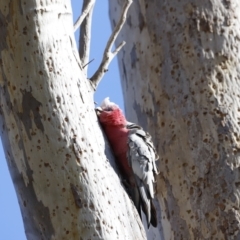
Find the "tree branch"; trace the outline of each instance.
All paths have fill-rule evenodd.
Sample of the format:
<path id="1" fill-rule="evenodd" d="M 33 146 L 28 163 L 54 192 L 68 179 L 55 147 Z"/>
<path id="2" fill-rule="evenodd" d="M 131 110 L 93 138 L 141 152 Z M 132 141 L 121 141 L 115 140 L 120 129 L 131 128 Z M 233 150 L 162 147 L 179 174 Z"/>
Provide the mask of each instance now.
<path id="1" fill-rule="evenodd" d="M 108 71 L 108 67 L 111 61 L 114 57 L 120 50 L 125 44 L 124 40 L 115 50 L 116 51 L 111 52 L 112 45 L 113 45 L 116 39 L 126 20 L 127 13 L 129 8 L 132 3 L 132 0 L 127 0 L 122 10 L 122 13 L 119 21 L 109 39 L 105 48 L 102 61 L 99 67 L 92 77 L 91 76 L 90 80 L 96 89 L 97 86 L 101 80 L 105 72 Z"/>
<path id="2" fill-rule="evenodd" d="M 79 16 L 79 17 L 75 23 L 74 26 L 74 32 L 79 28 L 81 24 L 88 14 L 93 7 L 95 3 L 95 0 L 85 0 L 83 4 L 83 7 L 85 4 L 85 7 L 83 11 L 82 12 L 81 16 Z"/>
<path id="3" fill-rule="evenodd" d="M 95 0 L 90 1 L 88 0 L 84 0 L 83 3 L 82 12 L 84 12 L 87 8 L 91 1 L 91 7 L 85 18 L 82 23 L 82 25 L 80 29 L 79 42 L 79 54 L 81 62 L 81 66 L 85 66 L 83 69 L 84 74 L 85 72 L 85 76 L 87 75 L 88 65 L 90 49 L 91 36 L 91 32 L 92 14 L 95 2 Z"/>

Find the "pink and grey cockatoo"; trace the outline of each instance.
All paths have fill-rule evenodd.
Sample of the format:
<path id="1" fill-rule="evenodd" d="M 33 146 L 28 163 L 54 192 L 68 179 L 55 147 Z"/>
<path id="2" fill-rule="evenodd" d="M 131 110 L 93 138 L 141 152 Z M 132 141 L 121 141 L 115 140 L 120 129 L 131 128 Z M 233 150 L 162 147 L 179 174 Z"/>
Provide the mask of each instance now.
<path id="1" fill-rule="evenodd" d="M 150 224 L 155 227 L 157 226 L 157 220 L 156 211 L 152 200 L 154 199 L 154 187 L 155 177 L 158 173 L 157 168 L 155 163 L 158 158 L 150 135 L 139 126 L 133 123 L 127 121 L 122 111 L 119 106 L 109 100 L 109 98 L 105 98 L 100 107 L 96 108 L 98 116 L 100 122 L 112 148 L 114 154 L 116 158 L 117 164 L 121 172 L 122 176 L 127 182 L 131 189 L 131 196 L 141 218 L 141 207 L 146 216 L 148 228 Z"/>

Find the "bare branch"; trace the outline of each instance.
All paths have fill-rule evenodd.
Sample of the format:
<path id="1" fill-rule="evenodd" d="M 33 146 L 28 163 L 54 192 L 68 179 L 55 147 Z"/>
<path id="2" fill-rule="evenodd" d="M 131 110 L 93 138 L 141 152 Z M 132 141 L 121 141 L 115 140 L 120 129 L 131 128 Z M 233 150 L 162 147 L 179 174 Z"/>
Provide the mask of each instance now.
<path id="1" fill-rule="evenodd" d="M 120 50 L 123 46 L 124 46 L 125 42 L 123 42 L 117 47 L 115 51 L 111 52 L 112 45 L 113 45 L 116 39 L 126 20 L 127 13 L 129 8 L 132 3 L 132 0 L 127 0 L 122 10 L 122 13 L 119 21 L 109 39 L 105 48 L 102 61 L 99 67 L 92 77 L 91 76 L 90 80 L 95 87 L 95 90 L 101 80 L 105 72 L 108 71 L 108 67 L 111 61 L 114 57 Z"/>
<path id="2" fill-rule="evenodd" d="M 115 56 L 121 49 L 125 44 L 127 42 L 123 41 L 124 42 L 120 43 L 118 47 L 113 51 L 113 55 Z"/>
<path id="3" fill-rule="evenodd" d="M 96 59 L 93 59 L 89 61 L 89 62 L 82 66 L 82 68 L 84 68 Z"/>
<path id="4" fill-rule="evenodd" d="M 84 5 L 86 2 L 86 5 L 83 11 L 82 12 L 81 16 L 79 16 L 79 17 L 75 23 L 74 26 L 74 32 L 79 28 L 81 24 L 88 14 L 93 7 L 95 3 L 95 0 L 86 0 L 85 2 L 84 0 Z"/>
<path id="5" fill-rule="evenodd" d="M 79 41 L 79 54 L 81 62 L 81 65 L 86 67 L 83 69 L 83 71 L 87 76 L 88 65 L 90 49 L 91 36 L 91 32 L 92 14 L 95 2 L 95 1 L 96 0 L 92 1 L 92 6 L 82 23 L 80 30 Z M 84 0 L 83 3 L 82 11 L 84 12 L 84 8 L 85 10 L 89 4 L 89 0 Z"/>

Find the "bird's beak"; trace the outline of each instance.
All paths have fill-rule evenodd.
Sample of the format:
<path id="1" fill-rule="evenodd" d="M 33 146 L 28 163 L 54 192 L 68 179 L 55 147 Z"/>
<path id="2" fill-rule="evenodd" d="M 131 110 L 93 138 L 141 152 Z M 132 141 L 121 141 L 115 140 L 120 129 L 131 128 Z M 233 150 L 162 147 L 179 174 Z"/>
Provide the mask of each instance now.
<path id="1" fill-rule="evenodd" d="M 101 113 L 103 111 L 101 107 L 99 107 L 95 108 L 95 110 L 98 117 Z"/>

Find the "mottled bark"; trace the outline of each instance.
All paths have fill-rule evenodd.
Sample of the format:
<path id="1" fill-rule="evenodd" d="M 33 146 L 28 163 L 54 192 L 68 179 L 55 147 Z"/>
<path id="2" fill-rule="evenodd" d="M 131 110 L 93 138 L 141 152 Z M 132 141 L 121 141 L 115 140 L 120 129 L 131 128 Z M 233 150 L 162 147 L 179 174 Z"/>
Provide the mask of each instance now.
<path id="1" fill-rule="evenodd" d="M 0 0 L 0 107 L 1 136 L 9 168 L 15 187 L 23 218 L 27 239 L 48 239 L 145 239 L 145 234 L 141 226 L 139 217 L 132 204 L 122 187 L 118 177 L 114 171 L 104 153 L 105 144 L 98 123 L 94 109 L 93 98 L 93 91 L 81 68 L 73 34 L 73 27 L 70 1 L 24 0 Z"/>
<path id="2" fill-rule="evenodd" d="M 127 22 L 117 42 L 121 42 L 124 38 L 127 43 L 119 57 L 126 112 L 130 121 L 138 122 L 153 135 L 160 157 L 159 167 L 161 172 L 158 182 L 157 192 L 161 210 L 159 223 L 162 228 L 162 239 L 240 239 L 240 195 L 239 191 L 240 143 L 239 127 L 240 123 L 240 69 L 239 65 L 240 59 L 240 13 L 239 0 L 225 1 L 216 0 L 208 1 L 191 0 L 151 1 L 137 0 L 130 8 Z M 113 27 L 114 26 L 124 0 L 110 0 L 110 16 Z M 157 239 L 151 230 L 148 234 L 149 239 Z"/>

